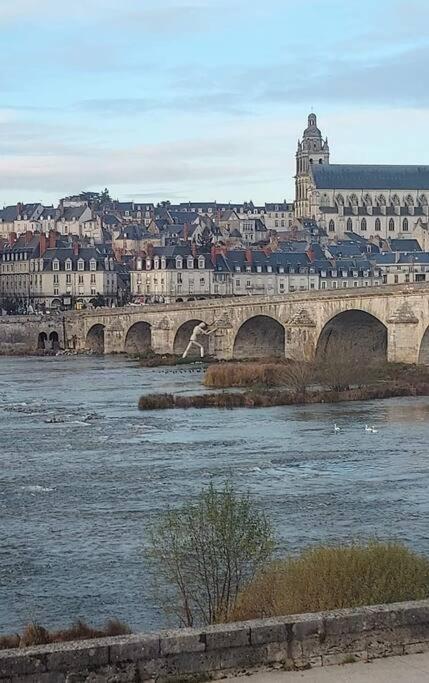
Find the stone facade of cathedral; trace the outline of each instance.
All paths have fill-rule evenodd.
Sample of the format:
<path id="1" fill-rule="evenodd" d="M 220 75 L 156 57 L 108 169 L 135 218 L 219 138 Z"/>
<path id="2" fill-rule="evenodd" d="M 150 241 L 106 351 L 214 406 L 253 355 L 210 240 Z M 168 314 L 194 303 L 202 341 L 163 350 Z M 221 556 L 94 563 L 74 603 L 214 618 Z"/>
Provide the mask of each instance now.
<path id="1" fill-rule="evenodd" d="M 409 236 L 423 224 L 428 223 L 429 207 L 429 166 L 391 165 L 362 165 L 330 164 L 328 141 L 323 139 L 314 114 L 310 114 L 303 138 L 298 144 L 296 182 L 295 214 L 297 218 L 314 218 L 325 228 L 330 237 L 342 237 L 344 233 L 352 231 L 365 237 L 376 236 L 384 238 Z"/>

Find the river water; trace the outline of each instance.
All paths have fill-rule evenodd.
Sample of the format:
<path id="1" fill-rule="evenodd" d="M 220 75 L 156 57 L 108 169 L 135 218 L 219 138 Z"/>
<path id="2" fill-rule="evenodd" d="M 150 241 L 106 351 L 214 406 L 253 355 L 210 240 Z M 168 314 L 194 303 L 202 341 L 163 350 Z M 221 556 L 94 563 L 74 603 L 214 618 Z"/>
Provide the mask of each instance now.
<path id="1" fill-rule="evenodd" d="M 114 615 L 127 621 L 134 629 L 152 629 L 166 625 L 156 605 L 145 551 L 148 523 L 169 505 L 177 505 L 195 495 L 212 475 L 219 483 L 231 475 L 239 490 L 248 490 L 272 517 L 280 539 L 280 550 L 292 551 L 312 543 L 373 537 L 399 539 L 429 554 L 429 398 L 405 398 L 362 403 L 231 411 L 206 410 L 139 412 L 136 405 L 140 394 L 155 391 L 194 392 L 201 390 L 201 371 L 180 368 L 146 369 L 124 359 L 87 357 L 0 359 L 0 512 L 1 526 L 0 569 L 0 632 L 11 632 L 34 618 L 50 627 L 62 627 L 80 616 L 96 624 Z M 377 426 L 377 434 L 365 433 L 365 423 Z M 66 421 L 60 425 L 45 422 L 55 416 Z M 90 412 L 96 414 L 90 422 L 83 421 Z M 334 421 L 342 428 L 334 434 Z"/>

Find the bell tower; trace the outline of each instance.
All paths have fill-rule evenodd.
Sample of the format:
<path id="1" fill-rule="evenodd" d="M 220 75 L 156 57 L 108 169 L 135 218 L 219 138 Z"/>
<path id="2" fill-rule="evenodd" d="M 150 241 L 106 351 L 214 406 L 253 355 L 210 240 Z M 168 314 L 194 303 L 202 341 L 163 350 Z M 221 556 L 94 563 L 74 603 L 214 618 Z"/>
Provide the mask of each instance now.
<path id="1" fill-rule="evenodd" d="M 323 140 L 321 132 L 317 126 L 317 116 L 312 112 L 308 117 L 308 125 L 304 132 L 302 140 L 298 140 L 298 147 L 296 155 L 296 177 L 295 215 L 297 218 L 306 217 L 310 217 L 310 205 L 308 197 L 308 193 L 311 185 L 311 167 L 315 164 L 329 164 L 330 152 L 327 138 Z"/>

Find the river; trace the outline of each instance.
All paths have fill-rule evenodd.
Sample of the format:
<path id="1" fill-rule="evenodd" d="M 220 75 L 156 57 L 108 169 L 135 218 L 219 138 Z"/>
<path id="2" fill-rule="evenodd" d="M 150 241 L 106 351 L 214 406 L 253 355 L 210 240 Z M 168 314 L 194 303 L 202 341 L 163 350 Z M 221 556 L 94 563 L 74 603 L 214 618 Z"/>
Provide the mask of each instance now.
<path id="1" fill-rule="evenodd" d="M 189 392 L 201 390 L 201 372 L 181 368 L 145 369 L 126 359 L 93 357 L 1 358 L 0 363 L 0 416 L 1 438 L 0 504 L 1 526 L 0 574 L 0 633 L 15 631 L 33 619 L 51 627 L 61 627 L 80 617 L 97 624 L 114 615 L 126 621 L 135 629 L 151 630 L 165 625 L 153 594 L 152 582 L 145 551 L 148 525 L 169 505 L 176 505 L 196 494 L 212 475 L 218 483 L 231 475 L 239 490 L 248 490 L 272 517 L 280 539 L 280 550 L 292 551 L 313 543 L 373 537 L 398 539 L 429 554 L 429 458 L 428 439 L 429 397 L 331 405 L 291 406 L 268 409 L 224 411 L 206 410 L 139 412 L 136 404 L 141 393 L 157 391 Z M 49 424 L 45 421 L 57 415 L 66 421 L 62 424 Z M 377 426 L 377 434 L 365 433 L 365 423 Z M 96 413 L 89 423 L 82 421 L 89 413 Z M 342 430 L 334 434 L 334 421 Z"/>

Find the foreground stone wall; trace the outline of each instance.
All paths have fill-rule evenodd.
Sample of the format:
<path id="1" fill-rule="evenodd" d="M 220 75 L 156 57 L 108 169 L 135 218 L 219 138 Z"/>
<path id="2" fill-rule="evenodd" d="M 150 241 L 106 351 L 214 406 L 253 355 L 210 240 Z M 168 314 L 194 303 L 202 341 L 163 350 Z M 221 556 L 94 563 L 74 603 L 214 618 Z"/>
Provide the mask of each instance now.
<path id="1" fill-rule="evenodd" d="M 204 628 L 162 632 L 157 634 L 129 636 L 46 646 L 0 652 L 0 681 L 11 683 L 119 683 L 124 682 L 192 680 L 196 676 L 201 680 L 220 677 L 225 674 L 260 667 L 280 666 L 288 669 L 325 666 L 360 660 L 367 661 L 381 657 L 419 653 L 429 650 L 429 600 L 423 601 L 293 616 Z"/>

